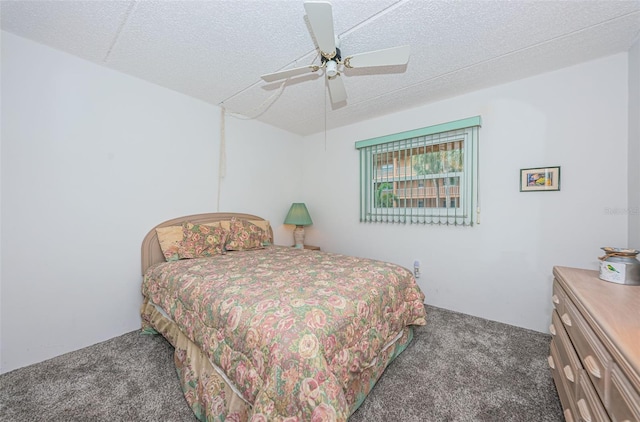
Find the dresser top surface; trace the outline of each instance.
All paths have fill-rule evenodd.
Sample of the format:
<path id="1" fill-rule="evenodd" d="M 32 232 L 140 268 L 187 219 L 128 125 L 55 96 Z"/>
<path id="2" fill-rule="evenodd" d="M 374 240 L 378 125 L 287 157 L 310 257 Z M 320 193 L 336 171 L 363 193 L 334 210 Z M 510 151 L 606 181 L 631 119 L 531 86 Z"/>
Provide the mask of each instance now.
<path id="1" fill-rule="evenodd" d="M 565 267 L 554 267 L 554 276 L 582 313 L 595 332 L 606 337 L 601 339 L 619 352 L 628 365 L 627 369 L 633 371 L 636 379 L 640 376 L 640 286 L 623 285 L 601 280 L 597 271 Z"/>

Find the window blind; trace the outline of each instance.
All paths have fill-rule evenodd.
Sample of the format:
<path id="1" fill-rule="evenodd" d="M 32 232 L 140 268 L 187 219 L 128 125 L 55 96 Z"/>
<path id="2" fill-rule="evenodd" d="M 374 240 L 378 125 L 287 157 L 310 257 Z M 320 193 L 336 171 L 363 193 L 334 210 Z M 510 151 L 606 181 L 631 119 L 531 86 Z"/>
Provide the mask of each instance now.
<path id="1" fill-rule="evenodd" d="M 478 130 L 480 126 L 480 116 L 415 130 L 357 142 L 356 146 L 360 155 L 360 222 L 461 225 L 470 226 L 474 224 L 478 205 Z"/>

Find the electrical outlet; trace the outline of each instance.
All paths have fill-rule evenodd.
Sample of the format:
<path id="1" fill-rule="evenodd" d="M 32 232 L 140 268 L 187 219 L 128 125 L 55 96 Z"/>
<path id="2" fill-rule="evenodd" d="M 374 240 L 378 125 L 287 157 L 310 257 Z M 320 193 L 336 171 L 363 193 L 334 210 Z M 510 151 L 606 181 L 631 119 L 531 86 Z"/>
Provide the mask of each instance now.
<path id="1" fill-rule="evenodd" d="M 415 262 L 414 260 L 414 276 L 415 278 L 419 278 L 420 276 L 420 263 L 417 259 Z"/>

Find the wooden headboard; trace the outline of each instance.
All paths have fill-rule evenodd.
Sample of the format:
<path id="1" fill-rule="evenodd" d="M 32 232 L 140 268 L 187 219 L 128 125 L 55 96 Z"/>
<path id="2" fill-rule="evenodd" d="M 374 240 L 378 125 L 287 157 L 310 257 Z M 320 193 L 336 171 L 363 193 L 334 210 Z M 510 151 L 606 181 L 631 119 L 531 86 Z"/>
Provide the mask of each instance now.
<path id="1" fill-rule="evenodd" d="M 229 220 L 233 217 L 248 220 L 265 220 L 262 218 L 254 215 L 239 213 L 205 213 L 180 217 L 168 220 L 152 228 L 145 237 L 142 243 L 141 255 L 142 273 L 143 275 L 149 267 L 155 264 L 160 263 L 165 261 L 155 229 L 161 227 L 176 226 L 180 226 L 184 221 L 188 221 L 201 224 Z M 273 231 L 269 226 L 270 237 L 273 241 Z"/>

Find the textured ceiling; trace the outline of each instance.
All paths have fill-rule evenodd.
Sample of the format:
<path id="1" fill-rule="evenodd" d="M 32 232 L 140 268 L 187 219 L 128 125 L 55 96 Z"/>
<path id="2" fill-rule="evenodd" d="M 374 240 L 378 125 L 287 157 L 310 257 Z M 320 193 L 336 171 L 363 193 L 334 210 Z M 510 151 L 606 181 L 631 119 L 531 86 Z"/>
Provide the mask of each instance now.
<path id="1" fill-rule="evenodd" d="M 334 27 L 344 56 L 407 44 L 412 48 L 408 65 L 344 71 L 343 78 L 348 96 L 346 103 L 331 105 L 322 75 L 312 74 L 270 84 L 263 82 L 259 75 L 320 62 L 301 0 L 128 1 L 4 1 L 0 3 L 1 29 L 205 101 L 301 135 L 307 135 L 393 112 L 628 50 L 640 34 L 640 0 L 567 1 L 415 0 L 333 0 Z"/>

